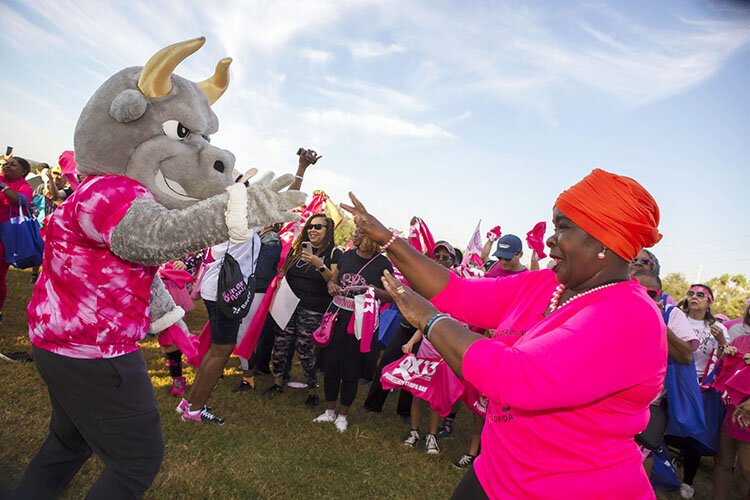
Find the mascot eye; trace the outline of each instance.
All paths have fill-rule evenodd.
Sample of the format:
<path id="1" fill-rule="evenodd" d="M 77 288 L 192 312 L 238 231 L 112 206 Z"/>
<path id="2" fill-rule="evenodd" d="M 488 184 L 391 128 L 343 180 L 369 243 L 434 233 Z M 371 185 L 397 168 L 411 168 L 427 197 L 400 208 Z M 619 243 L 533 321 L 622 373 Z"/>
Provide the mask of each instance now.
<path id="1" fill-rule="evenodd" d="M 189 136 L 190 132 L 184 125 L 179 122 L 175 120 L 169 120 L 163 123 L 163 130 L 166 135 L 171 138 L 177 140 L 182 140 Z"/>

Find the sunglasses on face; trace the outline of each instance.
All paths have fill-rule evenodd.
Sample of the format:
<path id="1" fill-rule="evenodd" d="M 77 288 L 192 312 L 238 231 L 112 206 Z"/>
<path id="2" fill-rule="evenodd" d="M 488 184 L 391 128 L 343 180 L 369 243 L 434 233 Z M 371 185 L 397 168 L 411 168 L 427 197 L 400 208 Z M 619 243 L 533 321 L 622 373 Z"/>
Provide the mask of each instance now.
<path id="1" fill-rule="evenodd" d="M 434 259 L 436 261 L 452 261 L 454 258 L 452 256 L 448 255 L 435 254 Z"/>
<path id="2" fill-rule="evenodd" d="M 687 291 L 686 296 L 689 298 L 693 298 L 691 297 L 695 296 L 699 298 L 706 298 L 707 296 L 704 292 L 700 291 L 695 291 L 689 290 L 691 291 Z"/>
<path id="3" fill-rule="evenodd" d="M 661 294 L 661 290 L 657 289 L 648 289 L 647 287 L 646 291 L 648 296 L 653 299 L 659 298 Z"/>
<path id="4" fill-rule="evenodd" d="M 325 224 L 310 224 L 310 225 L 307 230 L 311 229 L 320 230 L 327 227 Z"/>
<path id="5" fill-rule="evenodd" d="M 649 266 L 653 265 L 653 261 L 649 259 L 645 258 L 635 258 L 630 262 L 634 264 L 639 264 Z"/>

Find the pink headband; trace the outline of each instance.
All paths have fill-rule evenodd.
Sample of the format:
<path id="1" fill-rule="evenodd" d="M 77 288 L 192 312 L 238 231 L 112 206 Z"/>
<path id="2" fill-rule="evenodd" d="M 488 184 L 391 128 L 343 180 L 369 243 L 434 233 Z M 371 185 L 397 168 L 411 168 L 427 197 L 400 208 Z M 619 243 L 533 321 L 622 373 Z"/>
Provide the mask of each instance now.
<path id="1" fill-rule="evenodd" d="M 704 286 L 697 285 L 691 287 L 690 290 L 695 292 L 700 291 L 704 293 L 708 298 L 709 299 L 709 303 L 713 303 L 714 302 L 714 298 L 710 290 Z"/>

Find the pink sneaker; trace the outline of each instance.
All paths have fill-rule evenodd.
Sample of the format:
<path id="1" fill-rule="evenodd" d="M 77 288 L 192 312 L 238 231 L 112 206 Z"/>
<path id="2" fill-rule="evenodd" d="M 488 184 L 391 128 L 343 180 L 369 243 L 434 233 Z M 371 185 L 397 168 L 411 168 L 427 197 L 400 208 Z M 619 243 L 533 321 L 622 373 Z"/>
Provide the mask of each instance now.
<path id="1" fill-rule="evenodd" d="M 180 396 L 185 393 L 186 385 L 186 381 L 185 377 L 182 376 L 178 377 L 173 377 L 172 381 L 173 381 L 172 385 L 171 394 L 173 396 Z"/>
<path id="2" fill-rule="evenodd" d="M 181 415 L 185 413 L 185 411 L 189 409 L 190 405 L 190 403 L 184 398 L 182 398 L 175 411 L 179 414 Z"/>
<path id="3" fill-rule="evenodd" d="M 219 425 L 224 425 L 224 420 L 214 415 L 205 407 L 200 410 L 194 411 L 187 409 L 182 413 L 181 419 L 186 422 L 190 421 L 203 422 L 213 423 Z"/>

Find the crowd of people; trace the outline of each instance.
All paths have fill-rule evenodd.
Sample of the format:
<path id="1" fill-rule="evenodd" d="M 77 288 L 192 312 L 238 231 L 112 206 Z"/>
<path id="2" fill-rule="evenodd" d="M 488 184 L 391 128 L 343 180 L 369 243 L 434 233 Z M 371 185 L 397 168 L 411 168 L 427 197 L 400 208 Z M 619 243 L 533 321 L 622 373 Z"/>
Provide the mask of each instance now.
<path id="1" fill-rule="evenodd" d="M 193 338 L 198 353 L 195 382 L 187 389 L 180 343 L 160 339 L 182 421 L 224 424 L 209 404 L 211 393 L 231 356 L 248 335 L 254 338 L 240 359 L 242 377 L 234 392 L 254 391 L 259 375 L 274 379 L 263 391 L 269 398 L 286 390 L 295 353 L 304 372 L 307 407 L 320 407 L 319 376 L 322 372 L 323 406 L 313 422 L 346 432 L 360 384 L 370 385 L 360 411 L 380 413 L 392 388 L 383 385 L 387 374 L 408 371 L 411 358 L 432 363 L 433 373 L 409 372 L 428 389 L 418 391 L 405 382 L 398 396 L 397 413 L 408 422 L 403 445 L 414 449 L 422 440 L 427 454 L 440 454 L 439 441 L 454 434 L 454 418 L 472 418 L 471 447 L 452 464 L 468 471 L 455 493 L 455 498 L 516 497 L 575 494 L 583 489 L 594 495 L 639 498 L 654 495 L 647 478 L 657 473 L 654 455 L 683 463 L 683 476 L 677 485 L 683 498 L 693 498 L 696 474 L 703 456 L 714 455 L 714 498 L 730 498 L 733 471 L 737 471 L 743 496 L 750 492 L 750 310 L 734 321 L 711 310 L 714 294 L 706 284 L 692 284 L 683 296 L 671 297 L 662 290 L 659 260 L 647 248 L 659 242 L 659 209 L 652 197 L 636 181 L 598 170 L 559 196 L 553 214 L 554 233 L 547 240 L 551 258 L 547 269 L 540 269 L 538 250 L 529 247 L 529 268 L 520 263 L 525 251 L 521 237 L 492 229 L 481 252 L 471 260 L 448 241 L 413 240 L 383 226 L 354 196 L 346 208 L 358 226 L 349 243 L 335 245 L 335 220 L 323 211 L 308 213 L 300 206 L 303 221 L 286 227 L 279 224 L 256 229 L 246 241 L 221 243 L 160 266 L 159 274 L 176 303 L 188 311 L 200 297 L 208 314 L 207 343 Z M 26 180 L 32 169 L 28 161 L 14 155 L 3 164 L 0 179 L 0 224 L 18 215 L 25 203 L 44 225 L 60 205 L 72 198 L 80 178 L 68 179 L 58 166 L 37 168 L 42 181 L 34 190 Z M 244 318 L 227 315 L 221 308 L 220 278 L 227 257 L 235 260 L 252 291 Z M 689 432 L 674 432 L 672 421 L 696 417 L 674 403 L 686 387 L 699 391 L 699 406 L 693 407 L 705 424 Z M 320 158 L 313 150 L 300 153 L 296 180 L 289 189 L 300 189 L 307 168 Z M 4 245 L 0 241 L 0 323 L 7 289 Z M 689 371 L 682 384 L 669 383 L 678 364 Z M 612 362 L 637 348 L 638 363 Z M 427 427 L 421 422 L 423 408 L 430 407 Z M 414 218 L 411 229 L 425 221 Z"/>

